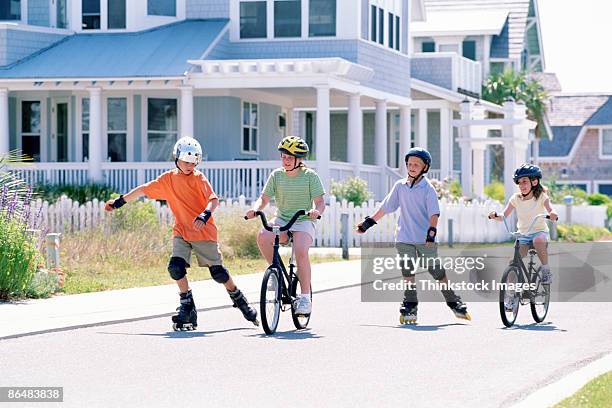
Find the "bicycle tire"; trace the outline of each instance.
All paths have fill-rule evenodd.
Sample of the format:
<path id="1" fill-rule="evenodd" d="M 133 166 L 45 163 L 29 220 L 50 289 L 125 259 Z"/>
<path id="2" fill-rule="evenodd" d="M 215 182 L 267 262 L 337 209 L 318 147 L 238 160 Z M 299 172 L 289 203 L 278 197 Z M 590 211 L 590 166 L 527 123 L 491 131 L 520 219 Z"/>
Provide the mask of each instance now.
<path id="1" fill-rule="evenodd" d="M 515 292 L 512 296 L 514 297 L 513 307 L 510 311 L 506 309 L 506 296 L 508 293 L 506 286 L 509 282 L 515 284 L 519 283 L 518 274 L 518 269 L 514 266 L 510 266 L 505 269 L 501 281 L 502 286 L 499 292 L 499 309 L 502 322 L 506 327 L 511 327 L 516 320 L 520 304 L 520 294 Z M 514 279 L 510 276 L 514 274 Z"/>
<path id="2" fill-rule="evenodd" d="M 262 282 L 260 297 L 260 313 L 261 321 L 264 332 L 268 335 L 274 334 L 277 328 L 280 319 L 281 305 L 281 287 L 280 274 L 276 268 L 268 268 L 264 274 Z"/>
<path id="3" fill-rule="evenodd" d="M 550 297 L 550 285 L 541 285 L 541 276 L 538 270 L 535 282 L 537 285 L 534 295 L 530 301 L 530 306 L 533 319 L 537 323 L 541 323 L 546 317 L 549 309 Z M 543 311 L 538 310 L 537 307 L 536 296 L 541 293 L 542 293 L 544 297 L 542 305 L 543 307 Z"/>

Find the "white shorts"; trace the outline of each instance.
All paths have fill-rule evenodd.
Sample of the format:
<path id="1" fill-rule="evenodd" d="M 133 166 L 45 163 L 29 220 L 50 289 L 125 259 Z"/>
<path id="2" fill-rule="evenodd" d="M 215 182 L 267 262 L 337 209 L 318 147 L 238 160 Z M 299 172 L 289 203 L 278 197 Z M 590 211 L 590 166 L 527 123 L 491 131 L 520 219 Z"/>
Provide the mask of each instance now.
<path id="1" fill-rule="evenodd" d="M 292 226 L 289 231 L 294 232 L 306 232 L 311 238 L 314 243 L 315 238 L 316 230 L 315 222 L 310 220 L 298 220 Z M 279 218 L 275 218 L 271 220 L 271 225 L 277 225 L 284 226 L 288 221 Z"/>

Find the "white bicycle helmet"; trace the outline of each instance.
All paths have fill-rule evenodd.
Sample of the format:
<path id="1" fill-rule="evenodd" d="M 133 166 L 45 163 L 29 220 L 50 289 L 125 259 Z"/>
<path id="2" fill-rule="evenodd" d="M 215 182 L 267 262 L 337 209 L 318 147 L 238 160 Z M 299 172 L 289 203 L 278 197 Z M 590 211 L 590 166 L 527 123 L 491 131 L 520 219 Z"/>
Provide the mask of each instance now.
<path id="1" fill-rule="evenodd" d="M 198 165 L 202 159 L 202 149 L 200 143 L 196 139 L 186 136 L 179 139 L 175 144 L 173 150 L 173 157 L 175 161 L 180 160 Z"/>

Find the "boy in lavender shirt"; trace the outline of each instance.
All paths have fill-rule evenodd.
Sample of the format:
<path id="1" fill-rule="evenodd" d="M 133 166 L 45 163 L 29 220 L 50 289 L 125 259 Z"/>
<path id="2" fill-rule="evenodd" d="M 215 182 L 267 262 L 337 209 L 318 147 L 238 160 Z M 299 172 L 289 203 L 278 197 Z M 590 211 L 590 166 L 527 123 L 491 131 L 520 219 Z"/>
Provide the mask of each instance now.
<path id="1" fill-rule="evenodd" d="M 410 259 L 422 258 L 428 268 L 429 273 L 438 281 L 443 284 L 448 284 L 445 270 L 439 261 L 435 262 L 438 258 L 437 249 L 435 242 L 438 220 L 440 213 L 438 200 L 436 191 L 424 175 L 429 169 L 431 162 L 431 154 L 423 148 L 416 147 L 409 150 L 405 158 L 408 174 L 407 178 L 397 182 L 383 201 L 374 215 L 366 217 L 364 221 L 358 225 L 357 232 L 364 233 L 386 214 L 395 212 L 399 207 L 400 213 L 398 221 L 396 241 L 396 247 L 400 256 L 406 256 Z M 415 265 L 410 261 L 402 269 L 402 274 L 407 285 L 400 311 L 400 323 L 416 324 L 418 304 L 416 286 L 414 281 Z M 442 293 L 447 304 L 458 318 L 471 320 L 466 304 L 448 287 Z"/>

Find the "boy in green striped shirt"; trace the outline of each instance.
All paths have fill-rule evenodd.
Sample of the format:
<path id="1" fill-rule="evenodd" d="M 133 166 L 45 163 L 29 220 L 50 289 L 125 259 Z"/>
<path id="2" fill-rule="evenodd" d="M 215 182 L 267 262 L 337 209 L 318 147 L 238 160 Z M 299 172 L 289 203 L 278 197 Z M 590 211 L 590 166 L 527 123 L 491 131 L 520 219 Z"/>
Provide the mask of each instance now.
<path id="1" fill-rule="evenodd" d="M 298 137 L 288 135 L 280 143 L 277 148 L 281 153 L 282 167 L 275 170 L 270 175 L 261 195 L 254 204 L 253 208 L 246 213 L 247 218 L 255 218 L 255 212 L 263 210 L 268 204 L 271 198 L 275 199 L 277 208 L 276 217 L 273 222 L 278 225 L 285 225 L 298 210 L 308 210 L 307 215 L 300 217 L 290 230 L 293 235 L 293 246 L 297 262 L 301 293 L 296 302 L 296 313 L 307 315 L 311 313 L 310 287 L 311 277 L 311 268 L 308 253 L 315 236 L 315 220 L 323 213 L 325 206 L 323 197 L 325 193 L 321 180 L 315 171 L 306 168 L 303 161 L 309 150 L 308 146 L 305 141 Z M 262 229 L 257 237 L 257 243 L 262 254 L 268 262 L 272 264 L 273 252 L 274 233 Z M 286 232 L 282 232 L 280 243 L 286 243 L 288 238 Z"/>

